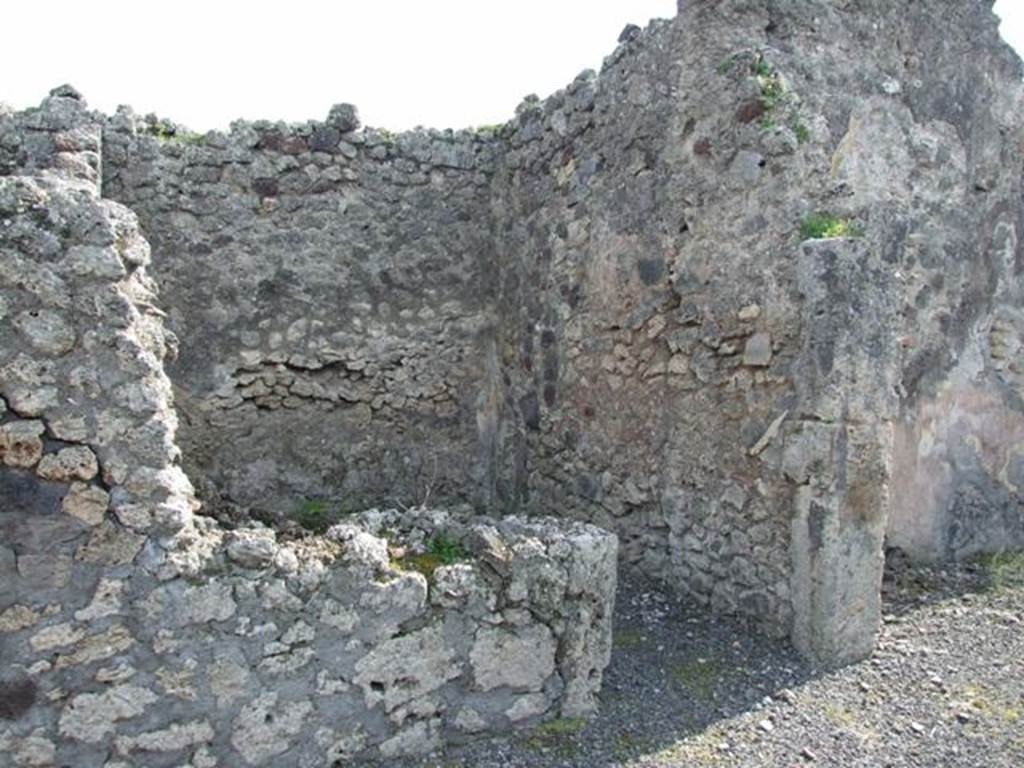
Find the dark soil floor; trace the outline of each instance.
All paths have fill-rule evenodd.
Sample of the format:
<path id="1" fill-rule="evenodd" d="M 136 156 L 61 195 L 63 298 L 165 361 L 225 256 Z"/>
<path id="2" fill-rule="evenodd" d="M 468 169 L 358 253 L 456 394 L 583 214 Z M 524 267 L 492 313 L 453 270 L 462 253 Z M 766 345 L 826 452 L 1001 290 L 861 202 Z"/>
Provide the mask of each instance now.
<path id="1" fill-rule="evenodd" d="M 967 565 L 928 569 L 892 565 L 887 572 L 883 632 L 873 657 L 839 671 L 823 672 L 810 668 L 783 642 L 769 640 L 737 622 L 715 618 L 649 582 L 626 577 L 620 585 L 616 613 L 615 650 L 606 674 L 599 713 L 590 721 L 557 720 L 507 738 L 452 749 L 426 760 L 391 763 L 416 768 L 659 768 L 691 766 L 867 766 L 1024 767 L 1024 556 L 1007 556 Z"/>

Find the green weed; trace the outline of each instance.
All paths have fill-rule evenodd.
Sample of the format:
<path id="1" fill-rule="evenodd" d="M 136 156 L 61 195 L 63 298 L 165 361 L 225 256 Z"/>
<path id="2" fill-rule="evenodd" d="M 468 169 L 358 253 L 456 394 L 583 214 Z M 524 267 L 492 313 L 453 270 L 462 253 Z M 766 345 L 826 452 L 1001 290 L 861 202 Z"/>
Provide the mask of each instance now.
<path id="1" fill-rule="evenodd" d="M 615 648 L 624 649 L 632 649 L 637 648 L 643 645 L 643 638 L 640 632 L 635 630 L 624 630 L 613 633 L 613 644 Z"/>
<path id="2" fill-rule="evenodd" d="M 969 684 L 954 693 L 971 710 L 989 720 L 1001 721 L 1007 723 L 1014 723 L 1020 721 L 1022 716 L 1022 708 L 1002 693 L 984 685 L 976 684 Z"/>
<path id="3" fill-rule="evenodd" d="M 358 511 L 359 505 L 351 501 L 344 501 L 332 502 L 327 499 L 306 497 L 300 500 L 292 516 L 295 521 L 303 528 L 315 534 L 323 534 L 326 530 L 346 516 L 353 514 Z"/>
<path id="4" fill-rule="evenodd" d="M 758 81 L 761 93 L 761 101 L 762 105 L 767 112 L 773 110 L 782 104 L 785 98 L 786 94 L 784 86 L 781 80 L 776 73 L 766 77 L 758 76 Z"/>
<path id="5" fill-rule="evenodd" d="M 844 706 L 831 702 L 824 702 L 822 712 L 825 718 L 835 725 L 841 727 L 848 727 L 854 724 L 856 718 L 853 712 Z"/>
<path id="6" fill-rule="evenodd" d="M 542 723 L 536 726 L 526 738 L 525 742 L 527 746 L 535 751 L 552 751 L 564 758 L 570 758 L 575 754 L 577 747 L 573 739 L 585 725 L 585 720 L 581 718 L 560 718 Z"/>
<path id="7" fill-rule="evenodd" d="M 324 533 L 330 525 L 328 503 L 325 499 L 313 498 L 304 498 L 299 503 L 293 518 L 305 529 L 315 533 Z"/>
<path id="8" fill-rule="evenodd" d="M 988 578 L 988 590 L 997 592 L 1024 587 L 1024 551 L 1004 551 L 980 556 L 976 559 L 984 569 Z"/>
<path id="9" fill-rule="evenodd" d="M 442 532 L 437 534 L 429 540 L 426 551 L 422 553 L 411 554 L 392 560 L 391 566 L 399 570 L 409 570 L 416 571 L 422 574 L 429 580 L 433 577 L 435 571 L 442 566 L 449 565 L 468 559 L 470 554 L 459 541 Z"/>
<path id="10" fill-rule="evenodd" d="M 469 553 L 462 545 L 459 541 L 442 532 L 440 532 L 430 539 L 428 543 L 427 553 L 436 558 L 444 565 L 450 565 L 469 557 Z"/>
<path id="11" fill-rule="evenodd" d="M 615 738 L 613 744 L 613 752 L 616 758 L 620 760 L 624 760 L 645 748 L 645 741 L 629 730 L 626 730 L 619 733 Z"/>
<path id="12" fill-rule="evenodd" d="M 741 54 L 733 54 L 721 60 L 716 67 L 716 71 L 720 74 L 727 74 L 736 62 L 741 56 Z"/>
<path id="13" fill-rule="evenodd" d="M 863 236 L 862 229 L 849 219 L 821 212 L 816 212 L 805 217 L 800 226 L 800 235 L 802 240 L 807 240 L 831 238 L 854 238 Z"/>
<path id="14" fill-rule="evenodd" d="M 474 133 L 485 138 L 491 138 L 501 135 L 504 128 L 504 124 L 486 124 L 475 127 L 474 129 Z"/>
<path id="15" fill-rule="evenodd" d="M 670 672 L 675 682 L 695 697 L 703 701 L 707 701 L 713 698 L 716 685 L 721 675 L 721 671 L 716 663 L 710 660 L 699 659 L 670 666 Z"/>
<path id="16" fill-rule="evenodd" d="M 759 54 L 753 61 L 751 65 L 751 70 L 754 75 L 760 78 L 768 78 L 772 76 L 773 72 L 765 60 Z"/>
<path id="17" fill-rule="evenodd" d="M 178 128 L 172 124 L 163 121 L 159 121 L 147 127 L 147 132 L 162 142 L 171 142 L 194 145 L 203 143 L 203 134 L 188 131 Z"/>

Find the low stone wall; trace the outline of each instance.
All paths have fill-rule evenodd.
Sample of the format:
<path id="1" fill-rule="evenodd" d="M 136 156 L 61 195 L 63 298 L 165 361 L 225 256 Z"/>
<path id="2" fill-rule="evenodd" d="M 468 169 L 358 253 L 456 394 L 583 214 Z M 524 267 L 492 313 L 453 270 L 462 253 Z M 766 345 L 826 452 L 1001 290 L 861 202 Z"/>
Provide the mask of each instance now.
<path id="1" fill-rule="evenodd" d="M 165 328 L 149 272 L 149 248 L 131 211 L 98 195 L 96 122 L 73 91 L 59 88 L 39 110 L 12 122 L 0 115 L 0 174 L 0 766 L 105 766 L 324 766 L 359 757 L 389 757 L 435 750 L 442 742 L 592 711 L 609 654 L 618 539 L 589 525 L 540 520 L 453 518 L 442 512 L 364 513 L 322 535 L 280 541 L 270 528 L 223 529 L 211 517 L 197 516 L 192 487 L 180 466 L 170 382 L 162 367 L 178 342 Z"/>
<path id="2" fill-rule="evenodd" d="M 193 766 L 324 766 L 359 757 L 390 757 L 426 752 L 477 733 L 504 732 L 545 719 L 592 712 L 609 657 L 618 539 L 592 526 L 549 519 L 458 519 L 443 511 L 367 512 L 321 536 L 280 543 L 270 528 L 224 531 L 205 518 L 196 518 L 196 529 L 211 555 L 201 576 L 161 581 L 137 569 L 105 575 L 85 605 L 14 604 L 0 612 L 0 641 L 10 665 L 0 686 L 0 750 L 18 765 Z"/>

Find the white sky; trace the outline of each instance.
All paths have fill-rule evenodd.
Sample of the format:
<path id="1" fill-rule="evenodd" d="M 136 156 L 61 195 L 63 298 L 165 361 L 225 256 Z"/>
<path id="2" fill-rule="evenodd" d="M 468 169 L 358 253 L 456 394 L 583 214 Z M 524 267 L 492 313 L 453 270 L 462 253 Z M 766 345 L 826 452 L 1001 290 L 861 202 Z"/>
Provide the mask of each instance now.
<path id="1" fill-rule="evenodd" d="M 52 87 L 67 81 L 82 91 L 90 105 L 111 113 L 121 103 L 131 104 L 141 115 L 152 111 L 197 130 L 224 128 L 236 117 L 299 120 L 324 118 L 333 103 L 355 102 L 366 124 L 400 130 L 417 125 L 459 127 L 504 122 L 527 93 L 543 96 L 566 85 L 584 68 L 598 69 L 626 23 L 645 25 L 650 18 L 674 16 L 676 0 L 318 0 L 247 0 L 12 0 L 3 10 L 5 32 L 0 41 L 0 100 L 21 108 L 37 104 Z M 1024 0 L 997 0 L 995 9 L 1003 18 L 1002 34 L 1020 51 L 1024 49 Z"/>

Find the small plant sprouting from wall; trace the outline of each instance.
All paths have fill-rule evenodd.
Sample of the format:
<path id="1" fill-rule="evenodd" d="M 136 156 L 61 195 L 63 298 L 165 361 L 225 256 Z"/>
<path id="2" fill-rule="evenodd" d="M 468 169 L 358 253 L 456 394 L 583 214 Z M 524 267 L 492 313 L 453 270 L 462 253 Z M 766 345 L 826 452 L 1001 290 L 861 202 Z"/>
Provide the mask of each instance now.
<path id="1" fill-rule="evenodd" d="M 807 144 L 811 137 L 809 128 L 801 122 L 797 121 L 792 126 L 793 132 L 797 140 L 800 145 Z"/>
<path id="2" fill-rule="evenodd" d="M 741 77 L 752 77 L 756 80 L 759 92 L 757 107 L 760 114 L 757 125 L 764 130 L 770 130 L 781 124 L 788 124 L 799 144 L 806 144 L 811 138 L 809 129 L 793 113 L 796 107 L 794 96 L 787 89 L 781 73 L 769 64 L 763 52 L 754 49 L 734 53 L 722 60 L 717 67 L 718 73 L 724 75 L 734 72 Z"/>
<path id="3" fill-rule="evenodd" d="M 292 518 L 304 529 L 315 534 L 323 534 L 333 525 L 338 522 L 344 517 L 357 511 L 358 507 L 351 503 L 340 502 L 333 504 L 328 499 L 318 498 L 303 498 L 299 502 Z"/>
<path id="4" fill-rule="evenodd" d="M 450 565 L 467 558 L 469 554 L 460 542 L 443 532 L 435 535 L 430 541 L 428 545 L 428 553 L 434 556 L 444 565 Z"/>
<path id="5" fill-rule="evenodd" d="M 301 500 L 295 513 L 294 518 L 299 525 L 305 529 L 314 533 L 324 533 L 329 526 L 328 517 L 328 504 L 325 499 L 306 498 Z"/>
<path id="6" fill-rule="evenodd" d="M 786 98 L 786 90 L 779 73 L 771 68 L 764 59 L 762 55 L 758 54 L 751 66 L 752 73 L 757 80 L 761 95 L 761 102 L 765 112 L 771 112 L 783 104 Z"/>
<path id="7" fill-rule="evenodd" d="M 421 553 L 405 555 L 392 561 L 392 565 L 400 570 L 413 570 L 423 574 L 429 580 L 438 568 L 469 559 L 470 555 L 460 541 L 443 532 L 439 532 L 428 541 L 426 551 Z"/>
<path id="8" fill-rule="evenodd" d="M 483 138 L 493 138 L 501 136 L 503 131 L 505 128 L 505 124 L 484 124 L 474 128 L 474 133 Z"/>
<path id="9" fill-rule="evenodd" d="M 815 212 L 806 216 L 800 224 L 800 234 L 801 240 L 809 240 L 833 238 L 855 238 L 863 236 L 863 230 L 854 222 L 850 219 L 823 212 Z"/>
<path id="10" fill-rule="evenodd" d="M 159 141 L 163 143 L 171 142 L 192 145 L 201 144 L 203 140 L 203 134 L 189 131 L 181 129 L 170 123 L 163 121 L 158 121 L 147 126 L 146 132 L 155 137 Z"/>

